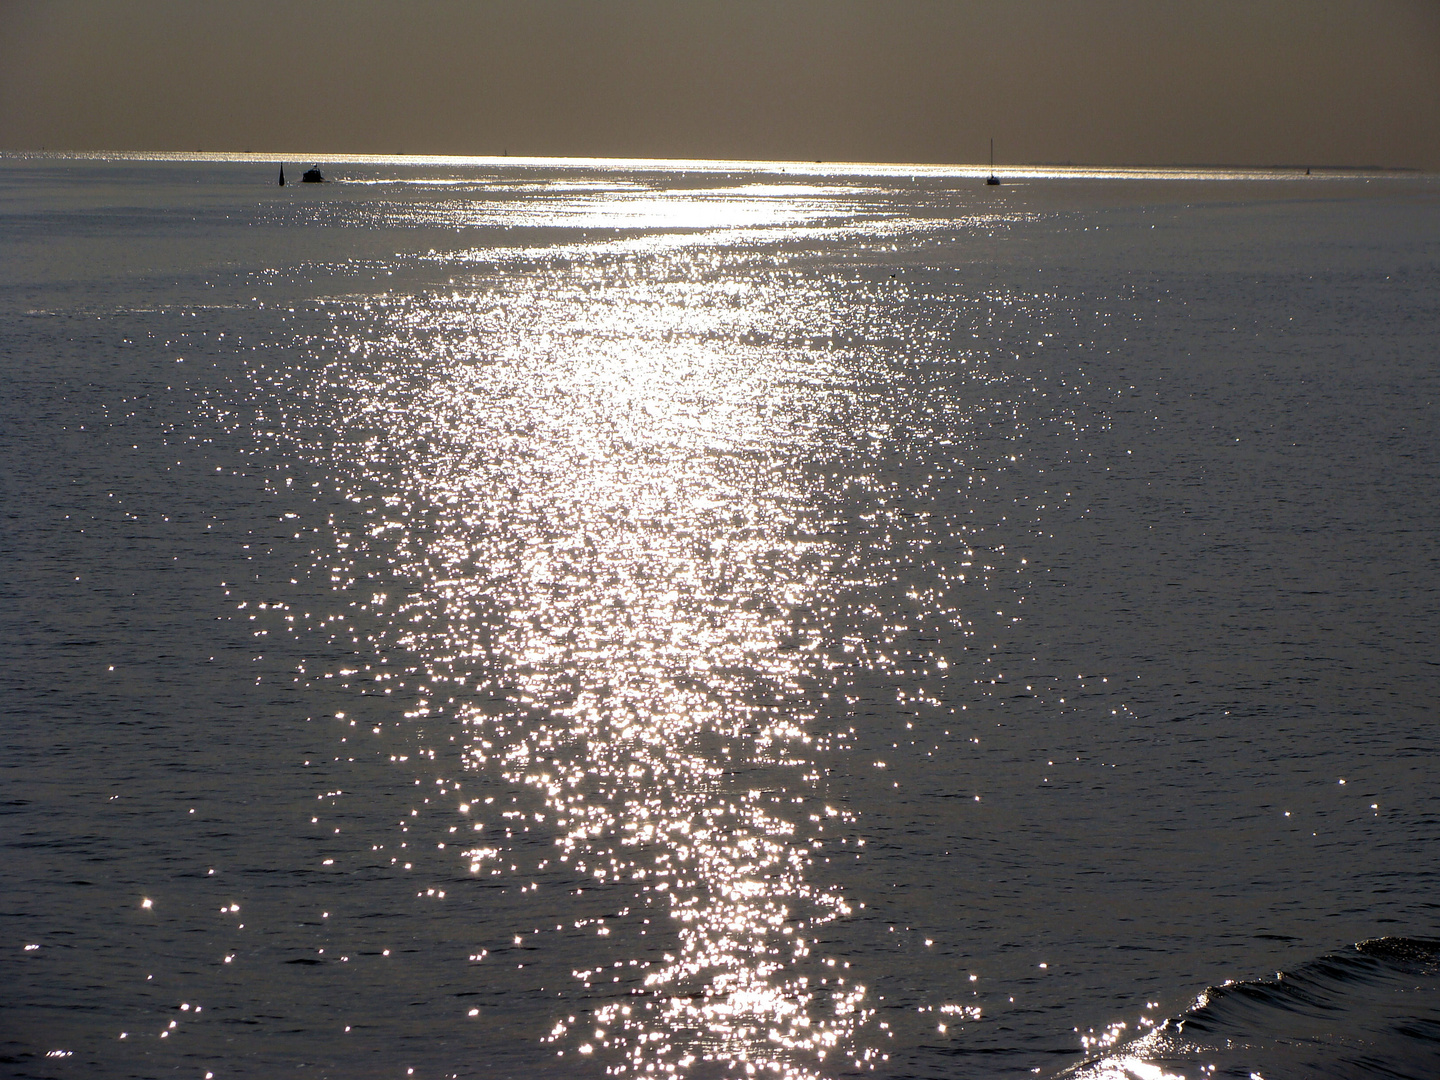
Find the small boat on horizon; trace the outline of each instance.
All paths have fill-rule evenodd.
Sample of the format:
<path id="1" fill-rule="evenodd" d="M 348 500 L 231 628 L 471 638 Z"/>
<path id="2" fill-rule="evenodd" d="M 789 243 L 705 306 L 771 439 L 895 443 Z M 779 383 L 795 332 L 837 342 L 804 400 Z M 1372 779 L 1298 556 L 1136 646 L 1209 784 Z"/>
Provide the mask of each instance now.
<path id="1" fill-rule="evenodd" d="M 302 183 L 319 183 L 324 182 L 324 178 L 318 167 L 313 167 L 302 174 Z"/>
<path id="2" fill-rule="evenodd" d="M 285 186 L 286 181 L 282 162 L 280 166 L 279 173 L 278 186 Z"/>
<path id="3" fill-rule="evenodd" d="M 990 173 L 985 182 L 987 186 L 998 186 L 1002 183 L 995 174 L 994 169 L 994 143 L 993 136 L 990 140 Z"/>

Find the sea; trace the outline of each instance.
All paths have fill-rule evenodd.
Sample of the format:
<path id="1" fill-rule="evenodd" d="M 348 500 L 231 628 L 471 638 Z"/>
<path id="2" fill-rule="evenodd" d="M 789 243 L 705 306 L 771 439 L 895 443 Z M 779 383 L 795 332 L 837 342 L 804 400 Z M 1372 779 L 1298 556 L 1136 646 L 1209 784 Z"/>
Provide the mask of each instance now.
<path id="1" fill-rule="evenodd" d="M 35 1078 L 767 1078 L 1432 1078 L 1440 1072 L 1440 176 L 1380 171 L 1036 168 L 1002 170 L 816 163 L 10 153 L 0 170 L 0 1076 Z"/>

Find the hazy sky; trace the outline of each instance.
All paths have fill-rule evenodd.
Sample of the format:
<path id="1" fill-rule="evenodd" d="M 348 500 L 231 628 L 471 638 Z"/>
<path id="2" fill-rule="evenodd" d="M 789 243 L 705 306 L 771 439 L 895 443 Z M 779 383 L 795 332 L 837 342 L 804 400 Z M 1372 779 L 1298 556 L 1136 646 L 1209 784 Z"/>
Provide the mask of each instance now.
<path id="1" fill-rule="evenodd" d="M 939 162 L 982 162 L 992 133 L 1001 162 L 1375 164 L 1440 169 L 1440 0 L 527 0 L 505 3 L 434 0 L 0 0 L 0 149 L 121 149 L 411 153 L 759 158 Z"/>

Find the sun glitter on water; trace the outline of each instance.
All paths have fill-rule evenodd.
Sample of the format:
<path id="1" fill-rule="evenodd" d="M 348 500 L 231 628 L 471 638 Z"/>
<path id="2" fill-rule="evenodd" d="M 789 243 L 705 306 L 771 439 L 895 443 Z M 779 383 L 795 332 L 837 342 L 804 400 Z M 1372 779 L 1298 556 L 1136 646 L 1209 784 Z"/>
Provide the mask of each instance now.
<path id="1" fill-rule="evenodd" d="M 545 1037 L 558 1057 L 601 1060 L 612 1075 L 696 1070 L 818 1077 L 833 1064 L 872 1069 L 884 1056 L 855 1037 L 874 1012 L 847 962 L 824 954 L 816 934 L 851 909 L 835 886 L 812 878 L 812 863 L 852 822 L 852 814 L 817 800 L 804 693 L 817 639 L 798 613 L 819 586 L 816 540 L 790 464 L 814 433 L 814 357 L 732 343 L 766 308 L 782 309 L 763 274 L 719 285 L 691 281 L 683 257 L 638 281 L 623 258 L 546 269 L 543 287 L 494 282 L 442 296 L 370 299 L 334 315 L 336 359 L 324 379 L 341 419 L 334 462 L 356 464 L 349 482 L 373 512 L 368 537 L 354 541 L 421 586 L 404 597 L 375 593 L 370 607 L 388 617 L 394 641 L 426 666 L 407 717 L 421 722 L 447 711 L 462 727 L 468 769 L 533 793 L 533 806 L 464 807 L 502 825 L 465 825 L 482 835 L 461 851 L 470 874 L 518 881 L 532 895 L 560 880 L 606 897 L 611 910 L 574 923 L 606 946 L 570 974 L 592 1006 L 560 1013 Z M 530 828 L 554 831 L 554 848 L 516 847 Z M 540 949 L 539 928 L 514 943 Z M 823 298 L 788 296 L 783 305 L 818 304 Z M 374 340 L 375 315 L 392 337 Z"/>

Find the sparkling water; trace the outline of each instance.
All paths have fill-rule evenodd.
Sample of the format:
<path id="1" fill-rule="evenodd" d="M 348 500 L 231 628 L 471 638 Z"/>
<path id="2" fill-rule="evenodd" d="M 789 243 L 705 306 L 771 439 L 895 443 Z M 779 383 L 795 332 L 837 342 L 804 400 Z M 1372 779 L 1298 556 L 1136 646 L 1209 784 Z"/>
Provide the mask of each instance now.
<path id="1" fill-rule="evenodd" d="M 322 161 L 326 184 L 277 186 L 269 159 L 0 158 L 0 499 L 4 866 L 0 1063 L 10 1076 L 1048 1076 L 1435 1076 L 1440 1070 L 1435 781 L 1440 500 L 1440 185 L 1420 175 L 1031 170 L 986 188 L 982 171 L 696 162 Z"/>

